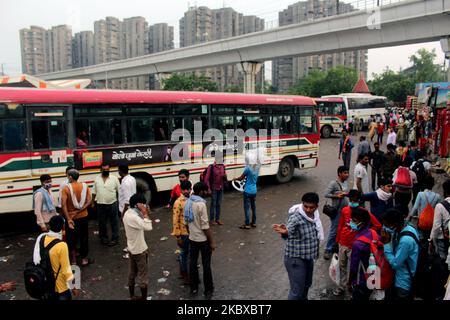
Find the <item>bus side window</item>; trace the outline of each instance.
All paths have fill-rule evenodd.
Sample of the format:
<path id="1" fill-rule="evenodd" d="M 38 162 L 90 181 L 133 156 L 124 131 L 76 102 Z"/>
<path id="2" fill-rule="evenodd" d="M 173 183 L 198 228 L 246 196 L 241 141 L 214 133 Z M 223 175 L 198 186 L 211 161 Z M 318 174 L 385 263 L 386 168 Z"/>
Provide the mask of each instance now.
<path id="1" fill-rule="evenodd" d="M 337 115 L 346 115 L 345 109 L 342 103 L 335 103 L 334 108 L 334 114 Z"/>
<path id="2" fill-rule="evenodd" d="M 48 121 L 44 120 L 35 120 L 37 121 L 32 121 L 32 133 L 33 145 L 33 149 L 48 149 L 49 147 L 49 140 L 48 125 Z"/>
<path id="3" fill-rule="evenodd" d="M 299 110 L 299 120 L 300 128 L 299 133 L 302 134 L 308 134 L 316 132 L 315 127 L 316 127 L 315 122 L 315 118 L 314 113 L 312 108 L 308 107 L 300 107 Z"/>
<path id="4" fill-rule="evenodd" d="M 87 120 L 76 120 L 75 122 L 76 136 L 76 147 L 80 148 L 85 147 L 86 147 L 90 144 L 89 141 L 89 121 Z"/>
<path id="5" fill-rule="evenodd" d="M 22 151 L 27 149 L 26 144 L 25 121 L 21 120 L 4 120 L 3 125 L 4 151 Z"/>
<path id="6" fill-rule="evenodd" d="M 160 119 L 156 119 L 152 122 L 154 122 L 153 128 L 154 132 L 154 140 L 157 141 L 165 141 L 170 140 L 169 133 L 169 129 L 168 122 L 166 118 L 162 118 Z"/>
<path id="7" fill-rule="evenodd" d="M 270 125 L 269 129 L 277 129 L 279 130 L 279 134 L 293 134 L 294 132 L 294 124 L 291 116 L 272 116 L 270 121 L 269 124 Z"/>
<path id="8" fill-rule="evenodd" d="M 142 143 L 151 142 L 155 140 L 153 118 L 146 118 L 142 118 L 134 119 L 128 119 L 127 124 L 127 128 L 128 132 L 127 136 L 128 140 L 127 142 L 132 143 Z"/>

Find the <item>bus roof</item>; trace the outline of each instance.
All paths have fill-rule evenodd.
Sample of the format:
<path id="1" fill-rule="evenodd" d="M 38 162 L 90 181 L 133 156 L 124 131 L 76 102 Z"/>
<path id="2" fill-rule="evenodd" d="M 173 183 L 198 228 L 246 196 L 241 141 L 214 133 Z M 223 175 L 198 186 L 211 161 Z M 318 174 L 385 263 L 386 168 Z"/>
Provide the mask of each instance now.
<path id="1" fill-rule="evenodd" d="M 327 98 L 334 97 L 332 98 L 343 97 L 354 97 L 352 98 L 361 97 L 369 97 L 375 99 L 388 99 L 384 96 L 376 96 L 371 94 L 363 93 L 340 93 L 342 94 L 334 95 L 327 95 L 320 97 L 323 98 Z"/>
<path id="2" fill-rule="evenodd" d="M 323 97 L 321 98 L 315 98 L 313 99 L 317 102 L 315 103 L 322 102 L 342 102 L 344 101 L 342 97 Z"/>
<path id="3" fill-rule="evenodd" d="M 171 103 L 178 104 L 245 104 L 256 105 L 260 104 L 277 105 L 315 105 L 314 99 L 303 96 L 273 95 L 230 93 L 196 92 L 170 91 L 143 91 L 121 90 L 61 90 L 18 88 L 0 88 L 0 103 L 13 103 L 36 104 L 44 103 L 67 104 L 115 103 L 122 103 L 151 104 L 156 103 L 167 104 Z"/>

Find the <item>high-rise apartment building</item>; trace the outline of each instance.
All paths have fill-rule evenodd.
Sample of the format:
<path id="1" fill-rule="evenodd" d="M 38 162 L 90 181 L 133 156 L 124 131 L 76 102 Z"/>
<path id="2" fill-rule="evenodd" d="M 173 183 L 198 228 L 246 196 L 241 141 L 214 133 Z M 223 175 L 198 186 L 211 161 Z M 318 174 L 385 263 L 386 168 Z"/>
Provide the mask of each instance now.
<path id="1" fill-rule="evenodd" d="M 71 27 L 64 25 L 53 27 L 50 31 L 38 26 L 32 26 L 28 29 L 21 29 L 20 32 L 22 59 L 22 69 L 23 73 L 32 74 L 36 74 L 66 70 L 72 68 L 72 38 Z"/>
<path id="2" fill-rule="evenodd" d="M 272 70 L 272 82 L 279 92 L 285 92 L 300 79 L 306 76 L 311 69 L 327 70 L 340 65 L 344 65 L 352 67 L 356 69 L 358 73 L 362 72 L 367 78 L 367 50 L 356 50 L 352 51 L 303 57 L 287 58 L 277 59 L 273 61 Z M 309 0 L 295 3 L 279 13 L 279 25 L 281 26 L 314 20 L 320 18 L 334 15 L 338 13 L 344 13 L 354 11 L 353 5 L 339 2 L 339 11 L 335 0 Z"/>
<path id="3" fill-rule="evenodd" d="M 121 54 L 121 59 L 128 59 L 148 54 L 148 24 L 144 17 L 132 17 L 123 20 L 121 31 L 121 42 L 120 46 Z M 134 77 L 123 79 L 121 87 L 123 89 L 133 89 L 141 90 L 148 89 L 149 85 L 149 81 L 148 76 L 140 76 L 138 77 Z"/>
<path id="4" fill-rule="evenodd" d="M 94 64 L 94 33 L 91 31 L 84 31 L 75 34 L 73 39 L 72 52 L 73 68 L 79 68 L 89 66 Z"/>
<path id="5" fill-rule="evenodd" d="M 258 18 L 253 16 L 246 17 L 231 8 L 211 9 L 204 7 L 193 7 L 185 13 L 183 18 L 180 21 L 180 46 L 184 47 L 215 40 L 218 40 L 241 35 L 245 33 L 259 31 L 264 29 L 264 20 Z M 231 89 L 239 86 L 242 81 L 242 77 L 239 73 L 236 65 L 232 65 L 221 67 L 211 68 L 201 71 L 214 80 L 218 84 L 219 90 Z"/>
<path id="6" fill-rule="evenodd" d="M 153 25 L 149 27 L 149 52 L 150 54 L 164 51 L 174 49 L 174 27 L 170 26 L 166 23 L 159 23 Z"/>
<path id="7" fill-rule="evenodd" d="M 70 26 L 65 25 L 56 26 L 51 28 L 52 35 L 53 57 L 53 71 L 60 71 L 70 69 L 72 68 L 72 30 Z"/>
<path id="8" fill-rule="evenodd" d="M 149 52 L 150 54 L 164 51 L 174 49 L 174 27 L 170 26 L 166 23 L 159 23 L 153 25 L 149 27 Z M 157 90 L 161 89 L 161 85 L 153 73 L 149 78 L 149 88 L 153 90 Z"/>
<path id="9" fill-rule="evenodd" d="M 45 50 L 46 46 L 46 31 L 44 28 L 36 26 L 32 26 L 28 29 L 21 29 L 20 32 L 21 49 L 22 63 L 22 72 L 28 74 L 35 75 L 33 74 L 45 73 L 47 70 L 47 59 Z"/>
<path id="10" fill-rule="evenodd" d="M 99 20 L 94 22 L 94 64 L 101 64 L 116 61 L 121 59 L 123 55 L 121 50 L 122 36 L 122 22 L 118 19 L 114 17 L 106 17 L 106 19 Z M 116 79 L 114 80 L 107 80 L 108 84 L 108 88 L 115 88 L 117 89 L 121 87 L 121 81 Z"/>

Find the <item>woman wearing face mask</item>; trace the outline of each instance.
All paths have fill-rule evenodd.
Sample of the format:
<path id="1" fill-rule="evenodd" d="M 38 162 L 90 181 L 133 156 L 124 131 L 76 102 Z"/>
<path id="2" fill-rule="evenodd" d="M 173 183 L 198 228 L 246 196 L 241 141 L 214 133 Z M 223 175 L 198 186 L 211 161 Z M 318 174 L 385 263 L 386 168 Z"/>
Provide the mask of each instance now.
<path id="1" fill-rule="evenodd" d="M 342 209 L 337 232 L 336 241 L 339 245 L 339 256 L 340 278 L 340 285 L 333 292 L 334 295 L 339 296 L 343 294 L 348 282 L 348 270 L 347 266 L 351 256 L 353 244 L 358 230 L 352 222 L 352 213 L 355 209 L 367 211 L 370 222 L 369 227 L 378 232 L 381 228 L 381 225 L 375 217 L 364 208 L 360 207 L 359 208 L 360 194 L 359 190 L 351 189 L 348 195 L 350 204 Z"/>
<path id="2" fill-rule="evenodd" d="M 353 242 L 350 263 L 350 269 L 348 285 L 351 286 L 352 294 L 352 300 L 368 300 L 372 292 L 368 287 L 366 278 L 363 269 L 365 270 L 369 267 L 370 250 L 370 246 L 365 242 L 358 240 L 361 237 L 365 237 L 373 241 L 373 235 L 370 229 L 370 214 L 362 208 L 353 208 L 351 214 L 350 227 L 355 233 L 355 241 Z M 363 268 L 360 268 L 362 264 Z"/>
<path id="3" fill-rule="evenodd" d="M 384 178 L 380 180 L 379 184 L 379 188 L 375 192 L 366 193 L 361 196 L 362 201 L 370 201 L 370 210 L 380 223 L 382 214 L 389 209 L 394 207 L 392 191 L 392 180 Z"/>
<path id="4" fill-rule="evenodd" d="M 54 198 L 51 192 L 52 182 L 51 176 L 47 174 L 40 175 L 41 187 L 34 192 L 33 197 L 33 203 L 32 207 L 36 216 L 36 221 L 42 232 L 47 232 L 49 227 L 48 223 L 53 216 L 57 215 Z"/>

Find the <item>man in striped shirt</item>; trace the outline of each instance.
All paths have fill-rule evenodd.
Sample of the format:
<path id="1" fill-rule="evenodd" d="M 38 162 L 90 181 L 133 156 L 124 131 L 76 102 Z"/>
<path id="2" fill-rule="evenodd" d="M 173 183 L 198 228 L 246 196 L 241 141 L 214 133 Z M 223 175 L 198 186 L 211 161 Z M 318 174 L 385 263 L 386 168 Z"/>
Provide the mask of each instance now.
<path id="1" fill-rule="evenodd" d="M 273 229 L 280 234 L 286 242 L 284 261 L 288 274 L 290 285 L 289 300 L 308 300 L 308 291 L 312 284 L 314 261 L 319 255 L 319 242 L 324 240 L 324 234 L 318 211 L 319 196 L 315 193 L 310 192 L 303 195 L 302 200 L 302 204 L 293 206 L 289 211 L 288 217 L 286 225 L 273 224 Z"/>

